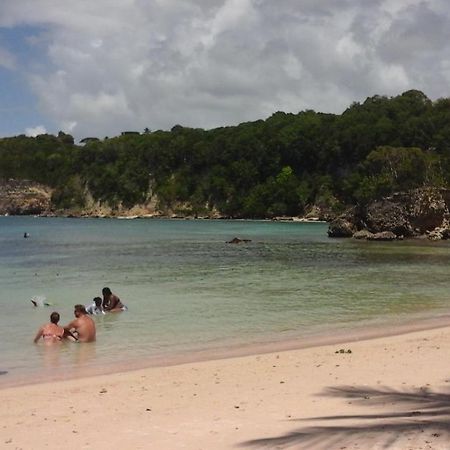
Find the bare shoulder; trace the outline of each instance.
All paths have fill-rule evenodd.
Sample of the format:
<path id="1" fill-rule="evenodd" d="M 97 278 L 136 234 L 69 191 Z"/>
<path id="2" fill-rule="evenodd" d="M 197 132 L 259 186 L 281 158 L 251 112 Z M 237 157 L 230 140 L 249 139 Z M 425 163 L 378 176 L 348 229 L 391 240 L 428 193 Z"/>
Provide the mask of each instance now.
<path id="1" fill-rule="evenodd" d="M 92 317 L 86 314 L 87 315 L 84 315 L 77 320 L 79 320 L 85 323 L 95 324 L 93 323 L 95 323 Z"/>

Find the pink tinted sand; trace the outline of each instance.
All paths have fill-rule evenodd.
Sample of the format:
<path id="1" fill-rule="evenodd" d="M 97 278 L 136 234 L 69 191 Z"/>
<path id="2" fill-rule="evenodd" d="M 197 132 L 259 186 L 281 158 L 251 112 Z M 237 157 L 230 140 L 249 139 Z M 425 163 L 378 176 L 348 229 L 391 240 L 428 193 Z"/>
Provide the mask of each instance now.
<path id="1" fill-rule="evenodd" d="M 450 326 L 391 336 L 268 353 L 150 368 L 127 372 L 9 388 L 0 390 L 0 449 L 230 449 L 234 448 L 367 449 L 371 448 L 410 449 L 450 449 L 450 393 L 447 382 L 450 377 Z"/>

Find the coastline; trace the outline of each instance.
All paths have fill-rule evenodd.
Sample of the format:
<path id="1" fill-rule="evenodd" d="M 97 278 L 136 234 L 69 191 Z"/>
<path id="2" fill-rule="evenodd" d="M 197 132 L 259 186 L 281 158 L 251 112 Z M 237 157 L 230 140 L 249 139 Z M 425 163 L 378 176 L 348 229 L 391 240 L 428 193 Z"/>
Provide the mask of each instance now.
<path id="1" fill-rule="evenodd" d="M 448 373 L 447 356 L 450 350 L 450 326 L 400 334 L 312 347 L 165 366 L 71 380 L 2 389 L 0 416 L 3 430 L 2 443 L 7 448 L 61 448 L 54 436 L 64 436 L 65 448 L 119 449 L 124 448 L 192 449 L 271 448 L 309 448 L 338 449 L 348 447 L 361 449 L 389 447 L 394 449 L 447 448 L 449 436 Z"/>
<path id="2" fill-rule="evenodd" d="M 129 220 L 134 220 L 138 219 L 143 220 L 188 220 L 211 221 L 222 221 L 226 220 L 235 221 L 252 221 L 275 222 L 315 223 L 329 223 L 324 218 L 314 217 L 306 217 L 290 216 L 284 217 L 262 218 L 256 219 L 225 216 L 197 216 L 156 213 L 120 215 L 116 214 L 100 214 L 94 213 L 90 214 L 60 213 L 28 214 L 18 215 L 12 215 L 8 213 L 3 213 L 0 217 L 21 217 L 44 218 L 85 219 L 106 219 Z"/>

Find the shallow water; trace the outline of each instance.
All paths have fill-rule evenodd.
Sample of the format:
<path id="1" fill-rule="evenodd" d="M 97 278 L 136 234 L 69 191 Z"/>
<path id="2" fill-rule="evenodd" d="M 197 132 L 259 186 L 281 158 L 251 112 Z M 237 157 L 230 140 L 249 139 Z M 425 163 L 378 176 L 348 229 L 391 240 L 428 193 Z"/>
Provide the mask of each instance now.
<path id="1" fill-rule="evenodd" d="M 326 238 L 327 225 L 320 223 L 289 223 L 249 221 L 202 221 L 35 218 L 31 217 L 0 217 L 0 305 L 3 313 L 0 317 L 0 383 L 9 383 L 31 377 L 70 376 L 99 368 L 131 367 L 139 361 L 193 354 L 203 350 L 220 349 L 336 333 L 360 327 L 394 325 L 418 318 L 436 317 L 449 312 L 448 269 L 450 261 L 449 242 L 406 241 L 391 243 L 362 242 Z M 60 312 L 63 324 L 72 320 L 74 303 L 90 303 L 107 285 L 130 307 L 128 312 L 96 317 L 98 340 L 93 344 L 33 345 L 32 340 L 39 326 L 46 321 L 53 310 Z M 53 306 L 45 308 L 32 308 L 30 297 L 44 295 Z M 249 243 L 234 245 L 225 242 L 236 236 L 251 239 Z M 23 238 L 25 231 L 31 235 L 27 240 Z"/>

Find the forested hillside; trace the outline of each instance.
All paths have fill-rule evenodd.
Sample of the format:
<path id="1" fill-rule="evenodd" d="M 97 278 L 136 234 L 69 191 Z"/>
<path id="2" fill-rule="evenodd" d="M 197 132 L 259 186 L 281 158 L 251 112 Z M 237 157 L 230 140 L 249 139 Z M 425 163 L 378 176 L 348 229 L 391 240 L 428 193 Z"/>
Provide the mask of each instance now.
<path id="1" fill-rule="evenodd" d="M 127 134 L 112 138 L 87 139 L 84 145 L 75 145 L 72 136 L 60 132 L 58 136 L 41 135 L 34 138 L 19 136 L 0 139 L 0 179 L 27 179 L 51 186 L 54 190 L 52 201 L 57 209 L 83 209 L 87 191 L 96 200 L 114 207 L 120 204 L 126 207 L 145 202 L 151 193 L 157 197 L 160 210 L 182 208 L 181 213 L 203 215 L 213 208 L 230 217 L 263 218 L 284 215 L 302 215 L 309 206 L 314 205 L 337 212 L 346 205 L 363 203 L 395 192 L 425 185 L 449 187 L 450 181 L 450 99 L 442 99 L 432 102 L 421 92 L 412 90 L 395 97 L 374 96 L 361 103 L 353 103 L 342 115 L 326 114 L 308 110 L 296 114 L 277 112 L 267 119 L 209 130 L 187 128 L 176 124 L 170 131 L 146 131 L 140 134 Z"/>

